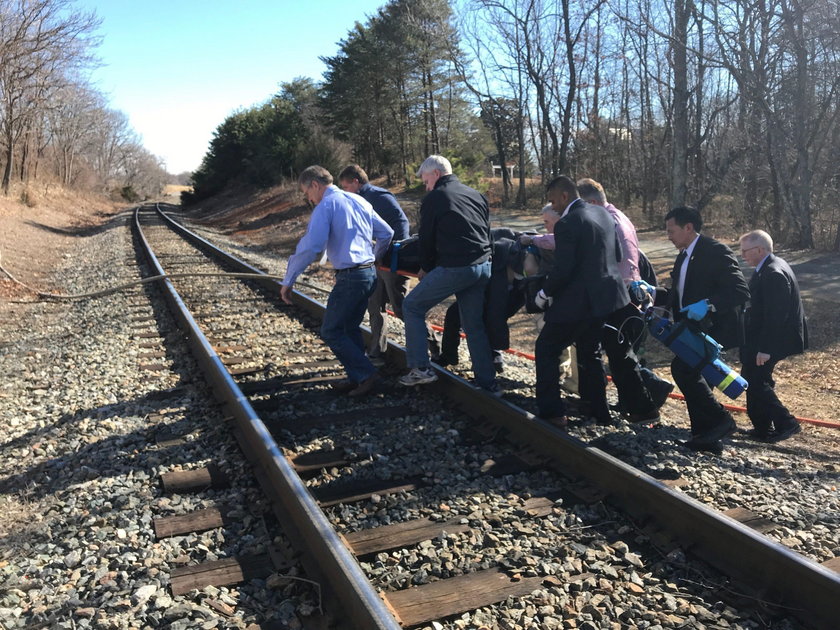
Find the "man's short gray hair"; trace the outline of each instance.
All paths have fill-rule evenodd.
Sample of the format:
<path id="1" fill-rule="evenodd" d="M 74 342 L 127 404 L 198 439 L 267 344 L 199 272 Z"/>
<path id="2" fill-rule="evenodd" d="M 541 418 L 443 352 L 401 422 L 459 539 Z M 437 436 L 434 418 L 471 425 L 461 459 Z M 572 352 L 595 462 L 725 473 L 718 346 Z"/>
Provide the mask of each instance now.
<path id="1" fill-rule="evenodd" d="M 424 160 L 417 172 L 417 176 L 421 178 L 423 174 L 436 170 L 439 171 L 442 176 L 452 174 L 452 166 L 448 159 L 440 155 L 431 155 Z"/>
<path id="2" fill-rule="evenodd" d="M 300 175 L 298 180 L 298 184 L 304 187 L 308 186 L 313 182 L 318 182 L 326 186 L 333 184 L 333 177 L 327 169 L 318 165 L 312 165 L 303 170 Z"/>
<path id="3" fill-rule="evenodd" d="M 752 246 L 759 246 L 764 248 L 768 252 L 773 252 L 773 241 L 771 236 L 766 232 L 762 230 L 754 230 L 741 236 L 739 240 L 740 243 L 748 243 Z"/>
<path id="4" fill-rule="evenodd" d="M 541 213 L 544 214 L 548 214 L 556 216 L 559 216 L 559 213 L 553 208 L 553 204 L 549 203 L 542 208 Z"/>

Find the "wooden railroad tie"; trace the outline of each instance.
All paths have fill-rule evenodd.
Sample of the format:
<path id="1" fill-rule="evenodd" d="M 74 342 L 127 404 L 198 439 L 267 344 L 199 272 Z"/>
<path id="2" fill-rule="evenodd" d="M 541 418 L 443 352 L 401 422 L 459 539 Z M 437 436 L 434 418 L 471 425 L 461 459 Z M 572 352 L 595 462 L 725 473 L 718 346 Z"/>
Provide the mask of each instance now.
<path id="1" fill-rule="evenodd" d="M 422 518 L 405 522 L 367 529 L 344 535 L 345 542 L 356 556 L 363 557 L 399 548 L 417 544 L 426 540 L 435 539 L 444 533 L 457 534 L 470 531 L 469 525 L 461 522 L 462 518 L 451 519 L 445 522 L 433 521 L 427 518 Z"/>
<path id="2" fill-rule="evenodd" d="M 370 499 L 374 495 L 385 495 L 405 491 L 410 491 L 429 484 L 425 478 L 419 476 L 396 480 L 367 479 L 345 482 L 340 482 L 310 489 L 312 494 L 322 507 L 326 507 L 334 505 L 352 503 Z"/>
<path id="3" fill-rule="evenodd" d="M 164 448 L 181 445 L 187 442 L 186 437 L 194 433 L 195 429 L 188 429 L 184 427 L 180 427 L 169 425 L 165 425 L 154 435 L 154 439 L 157 446 Z"/>
<path id="4" fill-rule="evenodd" d="M 281 386 L 282 388 L 302 387 L 313 384 L 325 384 L 330 385 L 335 382 L 343 380 L 343 377 L 338 377 L 334 375 L 320 375 L 311 377 L 301 378 L 297 377 L 287 378 L 282 381 Z"/>
<path id="5" fill-rule="evenodd" d="M 155 372 L 168 371 L 171 369 L 170 366 L 164 364 L 158 363 L 152 364 L 140 364 L 138 367 L 139 370 L 144 371 L 151 371 Z"/>
<path id="6" fill-rule="evenodd" d="M 162 358 L 166 356 L 166 352 L 163 350 L 156 350 L 154 351 L 144 352 L 137 355 L 138 360 L 142 361 L 152 359 L 158 358 Z"/>
<path id="7" fill-rule="evenodd" d="M 266 368 L 264 367 L 256 367 L 236 368 L 228 370 L 231 375 L 236 376 L 241 376 L 257 374 L 265 372 Z"/>
<path id="8" fill-rule="evenodd" d="M 226 508 L 218 508 L 214 507 L 195 511 L 188 514 L 154 518 L 153 525 L 156 539 L 160 539 L 178 535 L 200 532 L 224 526 L 228 524 Z"/>
<path id="9" fill-rule="evenodd" d="M 194 589 L 202 589 L 208 586 L 223 586 L 237 584 L 245 581 L 266 578 L 276 570 L 268 553 L 257 556 L 250 556 L 239 558 L 230 558 L 206 562 L 196 565 L 174 568 L 169 578 L 173 596 L 183 595 Z"/>
<path id="10" fill-rule="evenodd" d="M 745 508 L 738 507 L 724 511 L 723 514 L 743 524 L 752 529 L 761 533 L 765 533 L 777 529 L 779 525 L 768 519 L 752 512 Z"/>
<path id="11" fill-rule="evenodd" d="M 323 469 L 344 467 L 352 463 L 356 459 L 347 456 L 343 450 L 332 449 L 328 450 L 325 449 L 301 454 L 289 457 L 288 458 L 298 475 L 304 478 L 312 476 Z"/>
<path id="12" fill-rule="evenodd" d="M 263 379 L 239 383 L 239 387 L 242 392 L 247 395 L 279 390 L 282 385 L 283 379 L 279 377 L 273 377 L 271 378 Z"/>
<path id="13" fill-rule="evenodd" d="M 525 577 L 511 576 L 499 569 L 489 569 L 384 594 L 385 599 L 396 612 L 399 622 L 404 626 L 417 626 L 445 617 L 487 606 L 503 601 L 509 597 L 521 597 L 529 594 L 543 585 L 544 577 Z"/>
<path id="14" fill-rule="evenodd" d="M 161 475 L 161 483 L 165 492 L 174 493 L 180 493 L 199 492 L 209 488 L 225 488 L 229 486 L 229 481 L 227 477 L 216 464 L 212 463 L 205 467 L 193 470 L 177 471 L 168 472 Z"/>
<path id="15" fill-rule="evenodd" d="M 218 354 L 222 354 L 234 352 L 243 352 L 249 349 L 248 346 L 240 345 L 220 345 L 212 344 L 214 351 Z"/>
<path id="16" fill-rule="evenodd" d="M 337 360 L 331 359 L 326 359 L 324 360 L 319 360 L 285 364 L 283 367 L 290 370 L 295 370 L 319 368 L 328 369 L 333 369 L 341 366 L 341 363 Z"/>
<path id="17" fill-rule="evenodd" d="M 822 566 L 836 573 L 840 573 L 840 557 L 836 557 L 823 562 Z"/>
<path id="18" fill-rule="evenodd" d="M 299 418 L 284 419 L 279 423 L 272 423 L 272 428 L 284 429 L 296 433 L 304 433 L 315 428 L 326 426 L 352 423 L 367 420 L 378 419 L 382 420 L 407 416 L 413 413 L 410 407 L 402 405 L 388 406 L 370 407 L 351 411 L 328 414 L 304 416 Z M 276 401 L 272 408 L 276 407 Z"/>

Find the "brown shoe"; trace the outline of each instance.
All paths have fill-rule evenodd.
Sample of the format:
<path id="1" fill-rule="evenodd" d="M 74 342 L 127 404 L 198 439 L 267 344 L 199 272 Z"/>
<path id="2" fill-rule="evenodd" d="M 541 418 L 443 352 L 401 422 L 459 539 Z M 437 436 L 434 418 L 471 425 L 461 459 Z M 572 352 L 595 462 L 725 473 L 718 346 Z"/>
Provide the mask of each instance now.
<path id="1" fill-rule="evenodd" d="M 331 388 L 335 391 L 339 393 L 347 393 L 359 387 L 359 383 L 352 380 L 346 378 L 330 383 Z"/>
<path id="2" fill-rule="evenodd" d="M 374 388 L 381 378 L 378 372 L 374 372 L 371 376 L 359 383 L 357 387 L 348 392 L 348 396 L 353 397 L 362 397 L 370 393 Z"/>

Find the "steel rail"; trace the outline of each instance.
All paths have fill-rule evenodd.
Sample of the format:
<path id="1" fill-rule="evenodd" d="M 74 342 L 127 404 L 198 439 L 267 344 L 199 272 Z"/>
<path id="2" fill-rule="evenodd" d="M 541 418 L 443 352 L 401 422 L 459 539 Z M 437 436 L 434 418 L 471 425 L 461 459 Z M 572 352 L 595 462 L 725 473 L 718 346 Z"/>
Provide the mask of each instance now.
<path id="1" fill-rule="evenodd" d="M 840 575 L 797 553 L 738 522 L 667 486 L 657 479 L 578 439 L 561 432 L 532 414 L 504 400 L 487 395 L 456 375 L 434 365 L 439 380 L 430 387 L 454 399 L 465 414 L 491 422 L 508 430 L 512 439 L 524 442 L 552 459 L 556 467 L 566 473 L 580 476 L 597 486 L 630 513 L 650 517 L 684 545 L 689 552 L 701 558 L 727 575 L 743 582 L 762 595 L 763 599 L 781 607 L 816 629 L 833 630 L 837 627 L 836 612 L 840 594 Z M 252 272 L 263 273 L 188 230 L 167 216 L 167 220 L 182 234 L 207 251 L 219 255 L 235 268 Z M 324 306 L 297 292 L 293 292 L 294 303 L 320 319 Z M 397 365 L 405 365 L 405 349 L 389 341 L 388 360 Z M 278 291 L 279 283 L 269 281 Z"/>
<path id="2" fill-rule="evenodd" d="M 169 279 L 163 279 L 164 295 L 186 336 L 194 355 L 218 399 L 225 403 L 225 411 L 232 416 L 236 435 L 246 455 L 257 470 L 257 476 L 263 489 L 272 500 L 276 514 L 286 533 L 305 553 L 301 559 L 310 577 L 323 581 L 321 598 L 333 594 L 341 604 L 340 612 L 352 627 L 364 630 L 396 630 L 400 628 L 392 612 L 372 586 L 359 565 L 295 471 L 224 365 Z M 138 208 L 135 212 L 135 227 L 146 257 L 157 274 L 165 273 L 144 235 L 140 224 Z"/>

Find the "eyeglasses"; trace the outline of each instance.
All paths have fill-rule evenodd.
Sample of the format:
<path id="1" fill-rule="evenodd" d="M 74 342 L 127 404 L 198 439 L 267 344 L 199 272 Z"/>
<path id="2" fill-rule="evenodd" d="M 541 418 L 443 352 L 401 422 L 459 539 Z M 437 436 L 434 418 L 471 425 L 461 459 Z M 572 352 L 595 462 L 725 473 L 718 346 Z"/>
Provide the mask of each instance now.
<path id="1" fill-rule="evenodd" d="M 760 246 L 755 246 L 745 249 L 741 249 L 740 253 L 741 253 L 742 256 L 748 252 L 753 250 L 754 249 L 758 249 L 762 247 Z"/>

